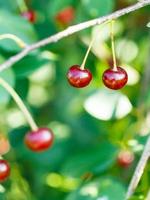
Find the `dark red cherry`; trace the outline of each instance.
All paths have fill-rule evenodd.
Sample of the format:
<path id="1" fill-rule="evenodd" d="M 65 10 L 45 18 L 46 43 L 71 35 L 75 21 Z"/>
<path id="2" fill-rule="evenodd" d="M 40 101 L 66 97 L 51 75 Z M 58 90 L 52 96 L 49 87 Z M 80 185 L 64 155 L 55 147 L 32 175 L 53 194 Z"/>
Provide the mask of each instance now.
<path id="1" fill-rule="evenodd" d="M 113 69 L 108 69 L 105 71 L 104 71 L 102 79 L 103 79 L 103 84 L 104 82 L 105 86 L 111 89 L 116 90 L 120 89 L 125 86 L 128 80 L 128 76 L 126 71 L 122 68 L 121 67 L 117 67 L 117 70 L 115 70 L 112 68 Z"/>
<path id="2" fill-rule="evenodd" d="M 9 177 L 10 173 L 10 168 L 9 163 L 5 160 L 0 160 L 0 182 L 3 182 L 4 181 Z"/>
<path id="3" fill-rule="evenodd" d="M 21 14 L 22 16 L 23 17 L 29 21 L 29 22 L 34 23 L 36 19 L 36 15 L 34 11 L 33 10 L 30 10 L 26 11 Z"/>
<path id="4" fill-rule="evenodd" d="M 56 16 L 57 17 L 55 17 L 57 22 L 63 25 L 67 25 L 71 23 L 73 21 L 74 17 L 74 8 L 70 6 L 68 7 L 67 7 L 64 9 L 60 11 L 59 12 Z"/>
<path id="5" fill-rule="evenodd" d="M 79 65 L 75 65 L 71 67 L 70 68 L 67 74 L 68 81 L 73 87 L 82 88 L 86 86 L 90 83 L 92 79 L 92 75 L 90 71 L 87 69 L 81 69 Z"/>
<path id="6" fill-rule="evenodd" d="M 25 139 L 24 140 L 26 145 L 29 149 L 33 151 L 38 152 L 46 150 L 52 146 L 53 141 L 54 137 L 53 134 L 51 130 L 47 128 L 39 128 L 38 130 L 29 132 L 25 135 Z"/>
<path id="7" fill-rule="evenodd" d="M 121 151 L 118 155 L 117 161 L 119 166 L 125 168 L 129 167 L 133 161 L 134 159 L 134 154 L 132 152 L 125 150 L 123 151 Z"/>

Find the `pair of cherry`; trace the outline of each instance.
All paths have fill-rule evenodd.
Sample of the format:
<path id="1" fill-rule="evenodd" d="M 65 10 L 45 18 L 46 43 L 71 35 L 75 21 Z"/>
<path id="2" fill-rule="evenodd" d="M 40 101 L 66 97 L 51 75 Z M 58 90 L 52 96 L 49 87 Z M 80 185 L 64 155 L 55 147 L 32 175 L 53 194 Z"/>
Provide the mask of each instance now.
<path id="1" fill-rule="evenodd" d="M 128 76 L 126 71 L 122 68 L 121 67 L 117 67 L 115 68 L 111 68 L 104 71 L 102 79 L 105 86 L 111 89 L 116 90 L 120 89 L 125 86 L 128 80 Z M 86 86 L 91 82 L 92 78 L 92 73 L 87 69 L 80 69 L 82 68 L 78 65 L 73 65 L 69 70 L 67 74 L 67 76 L 69 83 L 73 86 L 77 88 L 82 88 Z"/>

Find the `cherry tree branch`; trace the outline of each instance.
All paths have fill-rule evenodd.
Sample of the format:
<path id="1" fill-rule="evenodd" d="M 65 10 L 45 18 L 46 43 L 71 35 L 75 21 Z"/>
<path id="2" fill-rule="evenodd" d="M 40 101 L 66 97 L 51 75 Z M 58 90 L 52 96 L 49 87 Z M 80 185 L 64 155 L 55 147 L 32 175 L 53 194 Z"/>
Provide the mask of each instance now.
<path id="1" fill-rule="evenodd" d="M 88 21 L 75 25 L 69 27 L 63 31 L 37 42 L 37 43 L 32 44 L 27 46 L 19 53 L 14 56 L 11 57 L 6 61 L 0 65 L 0 71 L 2 71 L 10 67 L 17 62 L 27 55 L 32 51 L 39 48 L 51 43 L 54 43 L 68 36 L 85 29 L 91 27 L 96 26 L 94 25 L 99 25 L 107 21 L 118 18 L 124 15 L 132 12 L 141 8 L 145 6 L 150 5 L 150 0 L 140 0 L 140 1 L 133 5 L 117 11 L 111 14 L 98 18 Z"/>

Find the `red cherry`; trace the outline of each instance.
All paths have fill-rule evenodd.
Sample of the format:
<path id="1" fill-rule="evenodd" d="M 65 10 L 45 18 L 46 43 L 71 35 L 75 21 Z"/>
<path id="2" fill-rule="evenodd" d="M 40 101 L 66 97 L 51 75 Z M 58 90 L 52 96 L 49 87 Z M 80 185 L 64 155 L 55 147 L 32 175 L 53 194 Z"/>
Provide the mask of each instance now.
<path id="1" fill-rule="evenodd" d="M 103 79 L 103 84 L 104 82 L 105 86 L 111 89 L 116 90 L 120 89 L 125 86 L 128 80 L 128 76 L 126 71 L 122 68 L 121 67 L 117 67 L 117 70 L 112 69 L 108 69 L 105 71 L 104 71 L 102 79 Z"/>
<path id="2" fill-rule="evenodd" d="M 27 133 L 24 140 L 26 145 L 29 149 L 33 151 L 38 152 L 46 150 L 52 146 L 53 141 L 54 137 L 52 131 L 50 129 L 46 128 L 39 128 L 38 130 L 29 132 Z"/>
<path id="3" fill-rule="evenodd" d="M 29 21 L 29 22 L 34 23 L 36 19 L 36 16 L 34 11 L 32 10 L 28 10 L 30 11 L 26 11 L 21 14 L 22 16 L 23 17 Z"/>
<path id="4" fill-rule="evenodd" d="M 73 87 L 82 88 L 88 85 L 92 79 L 92 75 L 90 71 L 87 69 L 81 69 L 79 65 L 75 65 L 71 67 L 70 68 L 67 74 L 68 81 Z"/>
<path id="5" fill-rule="evenodd" d="M 118 165 L 124 168 L 126 168 L 130 166 L 134 159 L 134 154 L 132 152 L 125 150 L 127 151 L 121 151 L 118 156 L 117 161 L 118 161 Z"/>
<path id="6" fill-rule="evenodd" d="M 71 23 L 73 21 L 74 17 L 74 8 L 70 6 L 68 7 L 67 7 L 59 12 L 56 16 L 55 19 L 56 17 L 56 21 L 63 25 L 67 25 Z"/>
<path id="7" fill-rule="evenodd" d="M 3 182 L 4 181 L 9 177 L 10 173 L 10 168 L 9 163 L 5 160 L 0 160 L 0 182 Z"/>

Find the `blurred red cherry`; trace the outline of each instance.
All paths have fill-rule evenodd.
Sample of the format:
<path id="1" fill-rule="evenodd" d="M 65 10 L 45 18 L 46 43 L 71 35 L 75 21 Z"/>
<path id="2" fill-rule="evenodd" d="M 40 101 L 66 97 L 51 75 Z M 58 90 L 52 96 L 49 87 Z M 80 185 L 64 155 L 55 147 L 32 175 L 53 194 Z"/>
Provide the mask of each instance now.
<path id="1" fill-rule="evenodd" d="M 75 15 L 74 10 L 74 8 L 70 6 L 63 9 L 64 10 L 59 11 L 55 17 L 56 21 L 61 24 L 63 25 L 67 25 L 71 23 L 72 22 L 74 18 L 74 13 Z"/>
<path id="2" fill-rule="evenodd" d="M 117 161 L 119 166 L 125 168 L 129 167 L 133 161 L 134 159 L 134 155 L 131 151 L 123 150 L 125 151 L 121 151 L 118 155 Z"/>
<path id="3" fill-rule="evenodd" d="M 29 21 L 29 22 L 34 23 L 36 19 L 36 16 L 35 11 L 31 10 L 27 10 L 29 11 L 26 11 L 21 14 L 22 16 L 23 17 Z"/>

